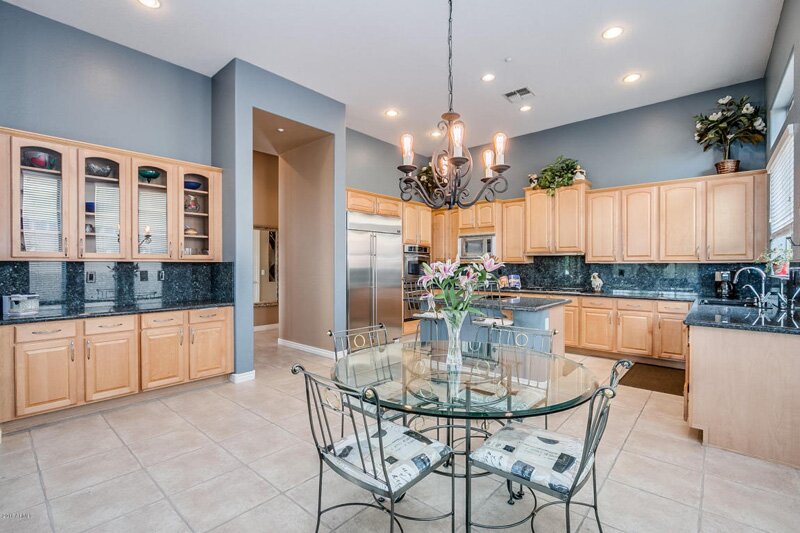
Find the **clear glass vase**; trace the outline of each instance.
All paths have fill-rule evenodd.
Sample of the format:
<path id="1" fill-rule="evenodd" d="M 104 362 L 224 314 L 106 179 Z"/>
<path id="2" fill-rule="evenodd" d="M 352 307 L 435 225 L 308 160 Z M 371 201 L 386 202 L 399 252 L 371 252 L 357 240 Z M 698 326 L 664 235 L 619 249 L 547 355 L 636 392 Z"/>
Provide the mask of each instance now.
<path id="1" fill-rule="evenodd" d="M 451 365 L 462 365 L 461 340 L 461 332 L 464 321 L 468 315 L 468 311 L 451 310 L 443 309 L 442 312 L 447 327 L 448 339 L 448 348 L 446 364 Z"/>

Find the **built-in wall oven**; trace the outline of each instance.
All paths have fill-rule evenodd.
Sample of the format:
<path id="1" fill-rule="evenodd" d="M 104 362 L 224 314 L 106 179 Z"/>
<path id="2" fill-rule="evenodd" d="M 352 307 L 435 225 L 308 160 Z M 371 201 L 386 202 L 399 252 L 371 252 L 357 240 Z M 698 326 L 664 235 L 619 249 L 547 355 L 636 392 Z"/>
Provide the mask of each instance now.
<path id="1" fill-rule="evenodd" d="M 404 279 L 408 281 L 415 281 L 423 275 L 422 267 L 423 263 L 430 263 L 430 248 L 426 246 L 412 245 L 404 245 Z"/>
<path id="2" fill-rule="evenodd" d="M 483 234 L 481 235 L 464 235 L 459 238 L 459 259 L 462 261 L 470 261 L 480 259 L 484 254 L 496 255 L 495 242 L 495 234 Z"/>

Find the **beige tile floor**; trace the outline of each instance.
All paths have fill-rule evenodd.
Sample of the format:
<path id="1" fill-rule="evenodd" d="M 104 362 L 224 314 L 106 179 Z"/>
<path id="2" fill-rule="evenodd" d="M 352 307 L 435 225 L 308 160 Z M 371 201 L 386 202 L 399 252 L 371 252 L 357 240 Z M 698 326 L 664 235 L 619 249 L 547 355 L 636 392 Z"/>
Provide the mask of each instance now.
<path id="1" fill-rule="evenodd" d="M 256 381 L 236 385 L 222 384 L 5 436 L 0 448 L 0 531 L 114 532 L 247 531 L 308 532 L 314 529 L 318 464 L 310 439 L 301 380 L 287 372 L 292 363 L 301 362 L 310 370 L 326 373 L 331 361 L 276 345 L 275 333 L 256 334 Z M 800 529 L 800 471 L 719 450 L 703 448 L 681 417 L 681 398 L 621 386 L 598 458 L 601 518 L 605 532 L 791 532 Z M 491 477 L 474 480 L 474 519 L 485 522 L 507 521 L 530 510 L 531 496 L 509 507 L 504 484 Z M 449 510 L 449 481 L 432 475 L 410 491 L 397 510 L 416 515 L 435 514 Z M 387 515 L 373 509 L 347 508 L 324 515 L 322 531 L 355 532 L 388 530 Z M 348 501 L 368 501 L 369 495 L 328 472 L 324 477 L 324 505 Z M 586 409 L 551 416 L 550 425 L 575 436 L 584 433 Z M 564 531 L 563 507 L 550 507 L 536 519 L 537 532 Z M 595 522 L 579 507 L 572 516 L 572 531 L 596 532 Z M 583 363 L 605 378 L 612 362 L 606 359 L 578 357 Z M 449 523 L 405 523 L 406 531 L 448 531 Z M 585 489 L 581 500 L 591 497 Z"/>

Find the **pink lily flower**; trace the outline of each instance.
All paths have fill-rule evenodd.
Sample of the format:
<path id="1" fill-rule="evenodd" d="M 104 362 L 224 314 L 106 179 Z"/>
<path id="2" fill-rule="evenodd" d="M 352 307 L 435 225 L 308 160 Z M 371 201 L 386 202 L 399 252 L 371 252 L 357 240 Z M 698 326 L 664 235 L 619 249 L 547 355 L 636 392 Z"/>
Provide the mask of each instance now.
<path id="1" fill-rule="evenodd" d="M 498 261 L 488 253 L 483 255 L 481 259 L 483 268 L 488 272 L 492 272 L 504 266 L 504 263 Z"/>

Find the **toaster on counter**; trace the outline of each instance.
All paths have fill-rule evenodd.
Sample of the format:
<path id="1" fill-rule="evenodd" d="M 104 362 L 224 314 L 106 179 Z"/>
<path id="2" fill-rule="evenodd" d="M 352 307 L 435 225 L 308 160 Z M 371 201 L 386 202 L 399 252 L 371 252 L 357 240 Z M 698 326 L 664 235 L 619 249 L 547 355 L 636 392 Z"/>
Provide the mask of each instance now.
<path id="1" fill-rule="evenodd" d="M 36 315 L 39 311 L 39 295 L 33 294 L 26 295 L 22 294 L 16 294 L 12 295 L 3 295 L 3 318 L 13 318 L 31 316 Z"/>

